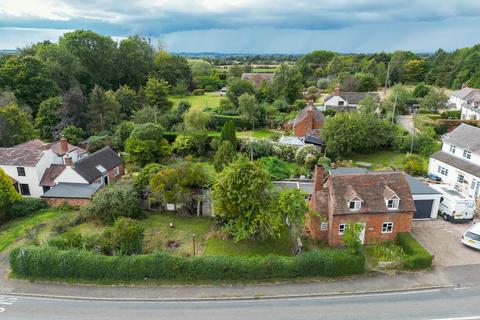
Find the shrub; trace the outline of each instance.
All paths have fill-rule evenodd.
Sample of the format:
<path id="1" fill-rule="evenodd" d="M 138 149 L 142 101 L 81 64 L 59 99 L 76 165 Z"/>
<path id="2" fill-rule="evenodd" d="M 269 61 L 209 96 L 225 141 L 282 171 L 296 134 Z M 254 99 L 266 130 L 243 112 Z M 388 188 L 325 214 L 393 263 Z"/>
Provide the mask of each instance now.
<path id="1" fill-rule="evenodd" d="M 304 165 L 310 168 L 311 168 L 316 164 L 318 160 L 321 156 L 321 152 L 320 148 L 317 147 L 309 144 L 299 148 L 296 153 L 295 158 L 296 162 L 300 165 Z"/>
<path id="2" fill-rule="evenodd" d="M 419 156 L 414 154 L 409 154 L 404 161 L 403 167 L 405 172 L 411 175 L 418 176 L 423 175 L 424 173 L 423 159 Z"/>
<path id="3" fill-rule="evenodd" d="M 446 111 L 441 114 L 441 118 L 444 119 L 460 119 L 461 117 L 461 111 Z"/>
<path id="4" fill-rule="evenodd" d="M 101 190 L 95 194 L 91 201 L 84 209 L 89 216 L 100 219 L 103 223 L 112 223 L 120 217 L 129 217 L 133 218 L 138 216 L 141 212 L 139 205 L 138 195 L 133 185 L 118 183 Z"/>
<path id="5" fill-rule="evenodd" d="M 198 280 L 243 280 L 326 276 L 330 277 L 351 275 L 364 272 L 364 257 L 360 255 L 352 255 L 345 250 L 333 249 L 307 252 L 294 257 L 283 257 L 275 256 L 246 258 L 235 256 L 208 256 L 187 258 L 187 257 L 172 256 L 166 253 L 159 253 L 148 255 L 120 256 L 104 256 L 85 251 L 75 250 L 62 251 L 49 246 L 39 247 L 26 247 L 13 249 L 10 254 L 10 262 L 13 271 L 17 276 L 34 279 L 60 279 L 90 281 L 108 280 L 125 281 L 143 281 L 144 279 L 193 281 Z"/>
<path id="6" fill-rule="evenodd" d="M 74 249 L 74 248 L 79 249 L 83 249 L 83 242 L 82 235 L 78 232 L 69 231 L 59 236 L 53 238 L 48 241 L 48 246 L 51 246 L 61 250 Z"/>
<path id="7" fill-rule="evenodd" d="M 398 233 L 397 238 L 397 244 L 402 247 L 404 251 L 407 255 L 404 262 L 404 267 L 408 269 L 419 269 L 428 268 L 432 266 L 433 256 L 414 239 L 410 233 L 403 232 L 405 233 Z"/>
<path id="8" fill-rule="evenodd" d="M 353 253 L 359 253 L 362 247 L 362 244 L 359 237 L 364 227 L 362 224 L 358 223 L 350 222 L 352 223 L 348 223 L 343 236 L 343 240 L 345 245 L 347 249 Z"/>
<path id="9" fill-rule="evenodd" d="M 35 213 L 40 210 L 47 208 L 47 204 L 43 200 L 36 198 L 21 198 L 21 199 L 13 203 L 9 209 L 8 213 L 11 218 L 16 218 L 20 217 L 29 216 Z"/>
<path id="10" fill-rule="evenodd" d="M 213 130 L 217 130 L 221 129 L 224 125 L 225 123 L 230 121 L 234 122 L 236 127 L 244 129 L 251 128 L 251 123 L 247 121 L 245 121 L 242 117 L 238 116 L 230 115 L 224 115 L 212 114 L 209 122 L 208 127 Z"/>
<path id="11" fill-rule="evenodd" d="M 287 162 L 276 157 L 262 157 L 258 161 L 269 173 L 272 180 L 278 180 L 287 179 L 291 177 L 293 173 L 292 165 Z"/>
<path id="12" fill-rule="evenodd" d="M 199 96 L 203 95 L 205 94 L 205 90 L 203 89 L 194 89 L 193 92 L 194 95 Z"/>
<path id="13" fill-rule="evenodd" d="M 163 166 L 161 164 L 155 163 L 151 163 L 142 168 L 141 170 L 135 178 L 133 183 L 134 187 L 138 193 L 143 193 L 146 188 L 149 184 L 150 180 L 157 172 L 161 170 Z"/>
<path id="14" fill-rule="evenodd" d="M 127 218 L 120 218 L 115 222 L 114 226 L 106 229 L 104 231 L 101 238 L 101 245 L 103 253 L 119 255 L 130 255 L 143 253 L 144 234 L 145 228 L 137 221 Z"/>

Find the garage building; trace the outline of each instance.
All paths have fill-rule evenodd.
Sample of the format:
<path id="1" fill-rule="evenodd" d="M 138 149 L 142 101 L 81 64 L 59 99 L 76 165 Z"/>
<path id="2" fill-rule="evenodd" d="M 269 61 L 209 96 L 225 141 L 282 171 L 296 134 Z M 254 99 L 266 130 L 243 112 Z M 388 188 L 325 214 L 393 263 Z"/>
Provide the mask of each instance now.
<path id="1" fill-rule="evenodd" d="M 441 195 L 442 194 L 430 187 L 426 184 L 413 177 L 406 175 L 407 181 L 409 185 L 415 205 L 416 209 L 414 216 L 414 220 L 427 219 L 436 219 L 438 214 L 439 207 Z"/>

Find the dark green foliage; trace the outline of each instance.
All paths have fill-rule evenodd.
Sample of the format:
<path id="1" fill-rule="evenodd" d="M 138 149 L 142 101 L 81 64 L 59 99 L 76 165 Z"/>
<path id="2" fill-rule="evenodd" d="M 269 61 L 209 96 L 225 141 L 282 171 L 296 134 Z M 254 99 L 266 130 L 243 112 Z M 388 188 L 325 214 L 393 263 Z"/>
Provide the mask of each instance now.
<path id="1" fill-rule="evenodd" d="M 53 139 L 52 133 L 55 127 L 60 121 L 59 111 L 63 103 L 61 97 L 53 97 L 55 98 L 50 98 L 42 102 L 40 105 L 38 113 L 35 119 L 35 126 L 39 131 L 40 137 L 44 139 Z"/>
<path id="2" fill-rule="evenodd" d="M 422 82 L 415 86 L 413 93 L 413 96 L 416 98 L 422 98 L 426 96 L 430 91 L 430 88 L 424 83 Z"/>
<path id="3" fill-rule="evenodd" d="M 430 268 L 432 265 L 433 256 L 424 248 L 416 241 L 410 233 L 398 233 L 397 238 L 397 244 L 401 246 L 406 254 L 408 255 L 404 262 L 404 267 L 408 269 L 419 269 Z"/>
<path id="4" fill-rule="evenodd" d="M 140 165 L 144 165 L 151 162 L 158 162 L 163 160 L 171 154 L 171 147 L 163 137 L 163 129 L 161 126 L 151 123 L 147 123 L 136 126 L 125 143 L 125 151 L 130 153 L 133 161 Z"/>
<path id="5" fill-rule="evenodd" d="M 128 121 L 122 121 L 116 128 L 114 134 L 114 144 L 119 150 L 123 150 L 125 146 L 125 142 L 128 138 L 135 127 L 135 123 Z"/>
<path id="6" fill-rule="evenodd" d="M 377 90 L 378 85 L 374 75 L 370 73 L 356 73 L 355 77 L 357 81 L 357 87 L 358 91 L 362 92 L 375 91 Z"/>
<path id="7" fill-rule="evenodd" d="M 110 254 L 118 255 L 130 255 L 143 253 L 144 233 L 145 229 L 140 223 L 135 220 L 127 218 L 119 218 L 115 223 L 113 227 L 106 228 L 103 233 L 100 240 L 103 253 Z"/>
<path id="8" fill-rule="evenodd" d="M 120 256 L 105 256 L 79 250 L 72 250 L 64 251 L 45 246 L 46 247 L 29 247 L 17 248 L 11 251 L 9 258 L 14 274 L 21 277 L 33 279 L 57 279 L 91 281 L 109 280 L 114 281 L 143 281 L 143 279 L 192 281 L 201 280 L 257 280 L 281 278 L 312 277 L 322 276 L 329 277 L 345 276 L 364 273 L 364 257 L 360 255 L 353 255 L 344 250 L 333 249 L 314 251 L 301 254 L 295 257 L 283 257 L 275 256 L 246 258 L 235 256 L 206 256 L 189 258 L 169 255 L 165 253 L 146 255 Z"/>
<path id="9" fill-rule="evenodd" d="M 75 145 L 82 141 L 84 136 L 84 130 L 81 128 L 77 127 L 73 125 L 69 125 L 62 130 L 61 135 L 71 144 Z"/>
<path id="10" fill-rule="evenodd" d="M 213 164 L 215 168 L 218 172 L 222 171 L 223 169 L 234 161 L 237 155 L 237 153 L 236 149 L 229 140 L 222 141 L 216 152 L 213 159 Z"/>
<path id="11" fill-rule="evenodd" d="M 93 135 L 95 136 L 90 136 L 87 141 L 87 152 L 92 153 L 103 148 L 103 147 L 108 146 L 114 149 L 114 145 L 112 137 L 108 135 Z"/>
<path id="12" fill-rule="evenodd" d="M 441 116 L 442 119 L 460 119 L 461 117 L 461 111 L 446 111 L 442 113 Z"/>
<path id="13" fill-rule="evenodd" d="M 293 165 L 287 162 L 276 157 L 262 157 L 258 161 L 269 173 L 272 180 L 280 180 L 287 179 L 291 177 L 293 173 Z"/>
<path id="14" fill-rule="evenodd" d="M 177 136 L 175 142 L 172 144 L 173 152 L 178 155 L 182 156 L 186 156 L 190 155 L 195 156 L 206 156 L 210 145 L 211 139 L 206 131 L 202 130 L 203 131 L 194 131 L 189 133 L 185 135 L 181 135 Z"/>
<path id="15" fill-rule="evenodd" d="M 223 127 L 226 122 L 230 122 L 230 121 L 235 123 L 235 127 L 244 129 L 248 129 L 252 127 L 252 126 L 251 122 L 245 120 L 241 117 L 240 116 L 236 116 L 222 115 L 212 114 L 208 127 L 212 129 L 216 130 Z"/>
<path id="16" fill-rule="evenodd" d="M 36 131 L 33 126 L 31 117 L 18 106 L 14 104 L 10 104 L 4 107 L 0 107 L 0 147 L 10 147 L 17 144 L 25 142 L 36 137 Z"/>
<path id="17" fill-rule="evenodd" d="M 221 133 L 220 140 L 219 142 L 221 143 L 225 141 L 229 141 L 233 147 L 234 146 L 236 149 L 237 143 L 235 127 L 235 123 L 232 121 L 228 121 L 224 123 Z"/>
<path id="18" fill-rule="evenodd" d="M 23 197 L 16 201 L 12 204 L 8 210 L 8 213 L 11 218 L 17 218 L 31 215 L 43 209 L 47 208 L 47 204 L 41 199 L 35 198 L 29 198 Z"/>
<path id="19" fill-rule="evenodd" d="M 53 238 L 49 240 L 47 244 L 52 247 L 62 250 L 75 249 L 83 249 L 83 243 L 84 245 L 83 239 L 81 233 L 78 232 L 68 231 L 59 236 Z"/>
<path id="20" fill-rule="evenodd" d="M 161 170 L 163 166 L 161 164 L 155 163 L 152 163 L 148 164 L 139 172 L 137 176 L 135 176 L 133 185 L 138 193 L 142 193 L 146 188 L 149 184 L 150 180 L 157 172 Z"/>
<path id="21" fill-rule="evenodd" d="M 109 187 L 103 188 L 94 195 L 90 203 L 84 208 L 86 213 L 90 216 L 98 219 L 105 223 L 112 223 L 121 217 L 130 217 L 134 218 L 139 216 L 141 212 L 139 204 L 138 194 L 133 186 L 128 184 L 117 183 Z"/>

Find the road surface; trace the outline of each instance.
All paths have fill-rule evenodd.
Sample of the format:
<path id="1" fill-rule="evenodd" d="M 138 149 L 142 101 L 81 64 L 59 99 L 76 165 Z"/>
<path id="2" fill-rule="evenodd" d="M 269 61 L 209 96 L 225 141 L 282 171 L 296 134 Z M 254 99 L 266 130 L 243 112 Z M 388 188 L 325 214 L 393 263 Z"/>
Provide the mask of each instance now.
<path id="1" fill-rule="evenodd" d="M 392 320 L 401 319 L 415 320 L 419 319 L 470 320 L 480 319 L 480 288 L 453 288 L 429 290 L 343 296 L 310 297 L 285 299 L 258 300 L 213 301 L 167 302 L 137 302 L 70 300 L 6 296 L 0 297 L 0 319 L 5 320 L 13 319 L 17 320 L 28 319 L 44 320 L 59 319 L 87 319 L 91 320 L 102 319 L 129 320 L 152 319 L 218 320 L 239 319 L 293 319 L 298 320 L 327 319 L 353 319 L 357 320 L 386 319 Z"/>

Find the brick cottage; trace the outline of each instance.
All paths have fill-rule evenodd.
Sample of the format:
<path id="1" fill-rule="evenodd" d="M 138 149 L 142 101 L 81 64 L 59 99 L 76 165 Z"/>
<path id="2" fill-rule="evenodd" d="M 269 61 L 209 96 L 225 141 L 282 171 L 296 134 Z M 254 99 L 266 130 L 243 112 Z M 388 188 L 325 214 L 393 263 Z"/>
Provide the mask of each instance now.
<path id="1" fill-rule="evenodd" d="M 306 224 L 307 230 L 312 238 L 326 241 L 333 246 L 343 246 L 343 235 L 349 222 L 362 223 L 364 227 L 359 239 L 365 244 L 370 244 L 382 241 L 394 241 L 398 232 L 409 232 L 411 228 L 415 207 L 406 177 L 402 172 L 373 172 L 357 174 L 350 174 L 330 176 L 324 181 L 324 169 L 319 165 L 315 169 L 314 190 L 310 203 L 311 209 L 317 214 L 308 216 Z"/>

